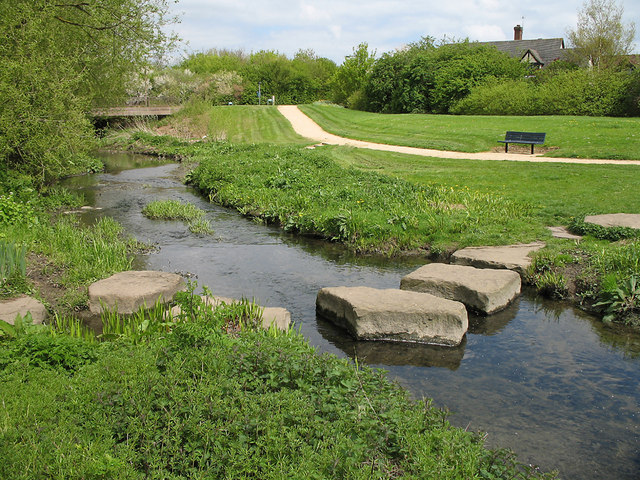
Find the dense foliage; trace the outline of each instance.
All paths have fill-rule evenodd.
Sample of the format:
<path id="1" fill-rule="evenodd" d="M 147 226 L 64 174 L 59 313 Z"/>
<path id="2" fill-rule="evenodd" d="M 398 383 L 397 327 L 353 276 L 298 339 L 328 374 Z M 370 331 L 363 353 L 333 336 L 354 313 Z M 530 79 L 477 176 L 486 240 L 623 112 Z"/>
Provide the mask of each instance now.
<path id="1" fill-rule="evenodd" d="M 373 66 L 363 89 L 367 110 L 385 113 L 448 113 L 451 106 L 464 97 L 477 85 L 489 79 L 499 78 L 500 80 L 521 78 L 526 74 L 526 68 L 522 63 L 491 47 L 467 42 L 447 44 L 436 47 L 429 38 L 404 50 L 384 54 Z"/>
<path id="2" fill-rule="evenodd" d="M 166 23 L 167 0 L 103 0 L 99 2 L 55 2 L 51 0 L 13 0 L 0 2 L 0 103 L 0 170 L 15 169 L 31 175 L 41 184 L 59 176 L 86 167 L 86 156 L 93 134 L 91 124 L 85 113 L 94 105 L 106 102 L 124 92 L 126 81 L 149 57 L 160 53 L 169 40 L 159 27 Z"/>
<path id="3" fill-rule="evenodd" d="M 476 87 L 451 109 L 451 113 L 470 115 L 562 115 L 587 116 L 636 116 L 640 114 L 640 72 L 604 70 L 569 69 L 561 71 L 540 72 L 538 75 L 506 81 L 490 81 Z"/>
<path id="4" fill-rule="evenodd" d="M 357 479 L 388 478 L 478 479 L 551 478 L 516 463 L 510 452 L 486 450 L 479 435 L 450 426 L 443 411 L 433 408 L 428 401 L 411 402 L 405 390 L 389 382 L 383 372 L 362 367 L 331 355 L 319 355 L 298 333 L 255 330 L 249 322 L 231 335 L 224 334 L 237 320 L 238 308 L 233 304 L 208 309 L 167 324 L 163 313 L 149 317 L 147 323 L 158 323 L 162 328 L 146 328 L 149 333 L 134 340 L 126 335 L 100 344 L 45 329 L 21 329 L 10 339 L 0 339 L 0 477 L 13 479 L 52 478 L 175 478 L 334 478 Z M 189 311 L 189 293 L 181 299 L 182 311 Z"/>
<path id="5" fill-rule="evenodd" d="M 200 52 L 192 54 L 175 67 L 158 70 L 150 74 L 150 83 L 146 85 L 145 95 L 173 102 L 182 102 L 193 99 L 205 100 L 215 105 L 231 103 L 238 104 L 266 104 L 274 95 L 278 104 L 308 103 L 330 97 L 330 81 L 337 68 L 334 62 L 326 58 L 319 57 L 311 50 L 299 50 L 291 60 L 284 55 L 274 51 L 259 51 L 248 55 L 241 51 L 234 51 L 213 49 L 207 52 Z"/>

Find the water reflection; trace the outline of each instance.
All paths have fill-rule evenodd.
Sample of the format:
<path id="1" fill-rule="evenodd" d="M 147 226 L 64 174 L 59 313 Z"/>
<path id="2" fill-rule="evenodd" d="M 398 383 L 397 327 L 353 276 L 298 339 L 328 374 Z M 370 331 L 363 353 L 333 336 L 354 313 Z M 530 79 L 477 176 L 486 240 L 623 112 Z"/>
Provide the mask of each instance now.
<path id="1" fill-rule="evenodd" d="M 316 316 L 315 300 L 318 289 L 331 285 L 398 288 L 400 279 L 423 262 L 419 259 L 355 258 L 337 245 L 287 235 L 275 228 L 265 227 L 205 201 L 175 179 L 171 164 L 158 167 L 107 173 L 68 182 L 84 192 L 91 204 L 104 210 L 82 214 L 85 221 L 92 221 L 96 215 L 111 215 L 139 240 L 159 246 L 157 252 L 137 259 L 139 268 L 193 273 L 201 285 L 208 285 L 215 294 L 238 298 L 242 296 L 258 299 L 263 305 L 289 308 L 298 329 L 319 349 L 388 369 L 391 377 L 406 387 L 415 397 L 431 396 L 436 404 L 456 412 L 450 421 L 457 425 L 488 432 L 489 445 L 513 447 L 522 461 L 540 465 L 545 470 L 558 469 L 564 478 L 602 479 L 637 479 L 640 468 L 640 335 L 612 328 L 567 305 L 538 298 L 526 290 L 518 301 L 502 312 L 486 317 L 471 316 L 465 344 L 455 349 L 379 342 L 355 342 L 343 331 Z M 215 238 L 194 236 L 181 222 L 162 222 L 147 220 L 140 212 L 149 201 L 169 198 L 192 202 L 204 210 L 216 233 Z"/>

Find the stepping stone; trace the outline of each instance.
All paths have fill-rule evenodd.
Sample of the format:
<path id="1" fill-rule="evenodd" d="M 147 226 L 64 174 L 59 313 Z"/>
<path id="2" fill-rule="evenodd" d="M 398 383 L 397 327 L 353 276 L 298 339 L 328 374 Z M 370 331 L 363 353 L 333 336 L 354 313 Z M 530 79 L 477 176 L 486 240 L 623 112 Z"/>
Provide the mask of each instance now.
<path id="1" fill-rule="evenodd" d="M 460 344 L 468 327 L 468 319 L 466 309 L 462 303 L 440 298 L 429 294 L 392 289 L 383 290 L 366 287 L 330 287 L 321 289 L 318 293 L 316 303 L 317 313 L 349 331 L 358 340 L 379 340 L 436 344 L 452 346 Z"/>
<path id="2" fill-rule="evenodd" d="M 0 319 L 12 325 L 13 325 L 18 315 L 24 317 L 30 312 L 34 324 L 41 324 L 46 318 L 48 313 L 46 307 L 39 301 L 34 298 L 24 295 L 19 296 L 19 297 L 7 300 L 0 300 Z"/>
<path id="3" fill-rule="evenodd" d="M 472 266 L 479 268 L 504 269 L 513 270 L 523 275 L 531 263 L 530 253 L 544 248 L 545 244 L 536 242 L 536 243 L 502 246 L 476 247 L 469 247 L 456 251 L 451 258 L 451 263 L 454 264 Z"/>
<path id="4" fill-rule="evenodd" d="M 504 309 L 511 301 L 519 295 L 521 288 L 521 278 L 517 272 L 509 270 L 479 269 L 469 266 L 432 263 L 424 266 L 402 278 L 400 289 L 427 293 L 451 300 L 459 301 L 469 308 L 481 313 L 488 314 Z"/>
<path id="5" fill-rule="evenodd" d="M 262 318 L 262 327 L 265 329 L 269 329 L 273 324 L 278 330 L 286 331 L 289 327 L 291 323 L 291 314 L 287 309 L 279 307 L 263 307 Z M 216 296 L 201 296 L 202 299 L 206 305 L 210 305 L 213 309 L 222 303 L 229 304 L 239 301 L 238 300 L 231 298 Z M 180 306 L 176 306 L 171 309 L 171 314 L 174 318 L 180 315 L 181 311 Z"/>
<path id="6" fill-rule="evenodd" d="M 120 314 L 131 314 L 143 307 L 151 308 L 159 301 L 166 303 L 170 302 L 175 294 L 184 289 L 185 285 L 182 277 L 177 274 L 158 271 L 125 271 L 94 283 L 89 286 L 89 303 L 90 311 L 94 314 L 100 314 L 104 309 L 116 311 Z"/>
<path id="7" fill-rule="evenodd" d="M 565 226 L 558 226 L 554 227 L 548 227 L 551 233 L 554 238 L 558 238 L 576 240 L 580 240 L 583 238 L 582 236 L 573 234 L 567 230 Z"/>
<path id="8" fill-rule="evenodd" d="M 605 227 L 624 227 L 636 229 L 640 229 L 640 214 L 616 213 L 618 214 L 608 214 L 588 216 L 585 217 L 584 222 L 599 225 Z"/>

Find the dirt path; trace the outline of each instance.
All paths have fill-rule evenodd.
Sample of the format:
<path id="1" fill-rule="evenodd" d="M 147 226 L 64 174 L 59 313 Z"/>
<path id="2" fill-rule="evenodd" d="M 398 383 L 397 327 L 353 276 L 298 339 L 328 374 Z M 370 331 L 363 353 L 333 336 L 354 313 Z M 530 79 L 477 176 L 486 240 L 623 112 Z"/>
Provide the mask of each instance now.
<path id="1" fill-rule="evenodd" d="M 317 142 L 332 145 L 342 145 L 363 148 L 439 158 L 508 161 L 518 161 L 548 163 L 602 164 L 635 165 L 640 165 L 640 160 L 616 160 L 594 159 L 554 158 L 542 157 L 535 155 L 493 152 L 469 153 L 437 150 L 384 144 L 355 140 L 337 136 L 326 132 L 317 124 L 294 105 L 282 105 L 277 107 L 281 114 L 290 121 L 296 133 Z"/>

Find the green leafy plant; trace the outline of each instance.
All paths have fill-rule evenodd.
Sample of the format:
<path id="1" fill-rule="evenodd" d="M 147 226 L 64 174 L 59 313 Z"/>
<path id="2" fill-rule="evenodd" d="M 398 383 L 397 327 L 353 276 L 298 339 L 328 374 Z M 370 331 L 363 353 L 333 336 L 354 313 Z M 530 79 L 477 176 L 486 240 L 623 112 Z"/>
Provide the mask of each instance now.
<path id="1" fill-rule="evenodd" d="M 640 324 L 640 318 L 638 314 L 640 313 L 640 277 L 635 275 L 631 275 L 617 288 L 602 293 L 598 302 L 594 306 L 599 307 L 603 307 L 604 312 L 603 321 L 608 322 L 618 319 L 622 319 L 626 324 Z"/>
<path id="2" fill-rule="evenodd" d="M 640 230 L 627 227 L 606 227 L 592 223 L 588 223 L 584 221 L 585 215 L 574 217 L 569 225 L 569 229 L 574 233 L 581 235 L 589 235 L 599 239 L 614 241 L 616 241 L 627 238 L 640 238 Z"/>
<path id="3" fill-rule="evenodd" d="M 0 293 L 4 293 L 8 288 L 7 283 L 20 284 L 26 280 L 26 245 L 16 245 L 16 243 L 0 240 Z"/>

